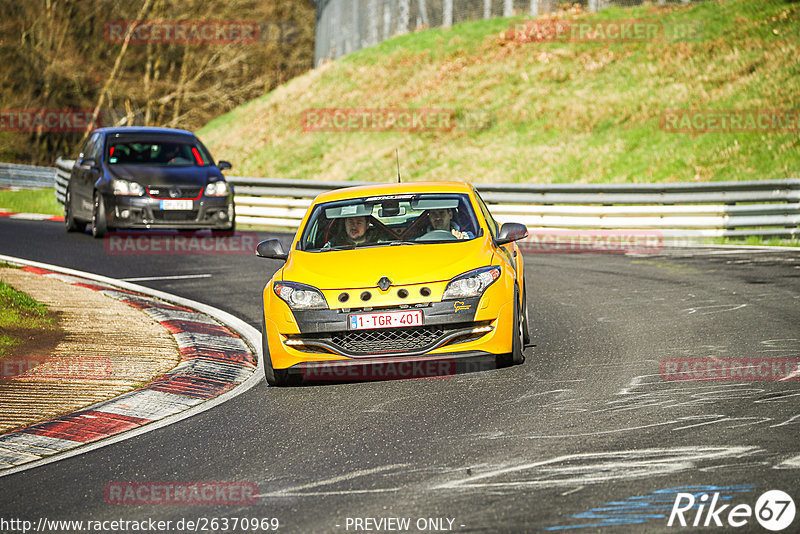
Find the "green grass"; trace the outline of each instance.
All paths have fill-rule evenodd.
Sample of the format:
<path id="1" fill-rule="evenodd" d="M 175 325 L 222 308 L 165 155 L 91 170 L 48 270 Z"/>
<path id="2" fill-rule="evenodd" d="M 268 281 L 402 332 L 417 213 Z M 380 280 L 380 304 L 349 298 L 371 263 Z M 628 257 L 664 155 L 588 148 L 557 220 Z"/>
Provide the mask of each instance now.
<path id="1" fill-rule="evenodd" d="M 0 207 L 13 212 L 36 213 L 52 215 L 64 215 L 63 206 L 55 199 L 53 187 L 44 189 L 10 191 L 12 190 L 0 190 Z"/>
<path id="2" fill-rule="evenodd" d="M 711 240 L 711 243 L 716 244 L 735 245 L 758 246 L 773 246 L 796 247 L 800 247 L 800 240 L 796 239 L 786 239 L 771 237 L 749 236 L 745 238 L 716 238 Z"/>
<path id="3" fill-rule="evenodd" d="M 659 125 L 664 110 L 800 110 L 800 3 L 777 0 L 710 0 L 690 6 L 611 8 L 596 14 L 560 14 L 581 21 L 633 19 L 659 22 L 670 28 L 700 27 L 700 38 L 685 40 L 666 38 L 658 42 L 620 43 L 517 42 L 505 32 L 524 18 L 466 22 L 449 29 L 430 29 L 399 36 L 316 69 L 209 123 L 198 132 L 217 158 L 233 161 L 235 175 L 338 180 L 389 181 L 394 175 L 395 148 L 399 150 L 402 171 L 406 180 L 460 179 L 473 182 L 574 183 L 655 182 L 774 179 L 800 177 L 800 137 L 795 133 L 670 133 Z M 301 127 L 305 109 L 320 108 L 440 108 L 490 116 L 487 127 L 423 132 L 307 132 Z"/>
<path id="4" fill-rule="evenodd" d="M 4 282 L 0 281 L 0 358 L 4 357 L 17 347 L 26 341 L 14 333 L 25 332 L 27 336 L 36 331 L 54 329 L 55 319 L 44 304 L 40 303 L 25 293 L 16 290 Z"/>

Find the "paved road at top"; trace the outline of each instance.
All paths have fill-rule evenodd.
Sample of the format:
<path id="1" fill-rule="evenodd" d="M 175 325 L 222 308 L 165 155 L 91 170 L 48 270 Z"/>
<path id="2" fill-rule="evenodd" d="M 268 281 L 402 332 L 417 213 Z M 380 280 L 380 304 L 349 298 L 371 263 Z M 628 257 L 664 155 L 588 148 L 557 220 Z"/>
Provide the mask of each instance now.
<path id="1" fill-rule="evenodd" d="M 587 531 L 674 531 L 665 525 L 679 486 L 719 493 L 720 503 L 753 505 L 769 489 L 783 489 L 800 505 L 800 388 L 797 381 L 668 381 L 659 376 L 662 360 L 681 358 L 798 358 L 800 352 L 800 254 L 796 250 L 751 252 L 699 249 L 648 256 L 542 254 L 525 256 L 534 348 L 523 366 L 460 374 L 448 379 L 350 383 L 298 388 L 269 388 L 264 383 L 231 401 L 178 424 L 43 467 L 0 479 L 0 512 L 4 518 L 174 520 L 207 517 L 278 517 L 284 532 L 355 532 L 351 518 L 411 518 L 411 531 L 436 524 L 417 520 L 438 517 L 461 532 L 513 532 L 586 527 Z M 120 278 L 204 275 L 211 277 L 143 281 L 138 283 L 218 306 L 256 326 L 260 325 L 260 291 L 279 263 L 246 255 L 108 255 L 102 243 L 86 235 L 65 234 L 58 223 L 0 221 L 0 252 Z M 249 481 L 258 485 L 259 503 L 247 506 L 120 506 L 106 503 L 102 489 L 112 481 Z M 751 516 L 741 532 L 762 530 Z M 684 514 L 691 525 L 696 511 Z M 730 508 L 719 516 L 724 523 Z"/>

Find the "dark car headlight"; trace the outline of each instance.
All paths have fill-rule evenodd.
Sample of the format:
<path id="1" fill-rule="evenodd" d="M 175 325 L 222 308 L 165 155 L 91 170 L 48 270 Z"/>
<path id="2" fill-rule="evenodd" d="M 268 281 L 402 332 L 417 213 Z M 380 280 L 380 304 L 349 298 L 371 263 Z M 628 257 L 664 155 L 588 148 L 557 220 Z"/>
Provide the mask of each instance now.
<path id="1" fill-rule="evenodd" d="M 230 189 L 226 181 L 222 180 L 217 181 L 208 183 L 206 187 L 204 192 L 205 196 L 213 197 L 226 196 L 230 193 Z"/>
<path id="2" fill-rule="evenodd" d="M 275 282 L 273 285 L 273 290 L 277 296 L 287 303 L 291 308 L 297 310 L 320 309 L 327 309 L 328 305 L 323 295 L 318 289 L 308 285 L 292 282 Z"/>
<path id="3" fill-rule="evenodd" d="M 453 278 L 448 284 L 441 300 L 456 299 L 479 296 L 495 281 L 500 277 L 501 269 L 499 266 L 490 266 L 473 270 Z"/>
<path id="4" fill-rule="evenodd" d="M 139 183 L 132 181 L 120 179 L 114 179 L 111 183 L 114 195 L 129 196 L 143 196 L 145 192 L 144 187 Z"/>

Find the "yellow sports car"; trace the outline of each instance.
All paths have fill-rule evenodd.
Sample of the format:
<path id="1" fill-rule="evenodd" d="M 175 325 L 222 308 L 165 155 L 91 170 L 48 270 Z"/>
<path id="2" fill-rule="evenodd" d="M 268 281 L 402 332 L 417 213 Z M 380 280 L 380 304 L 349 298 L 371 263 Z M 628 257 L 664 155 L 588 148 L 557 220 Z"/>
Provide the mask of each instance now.
<path id="1" fill-rule="evenodd" d="M 429 182 L 351 187 L 318 195 L 305 215 L 287 253 L 277 238 L 258 243 L 257 256 L 286 260 L 263 290 L 263 328 L 265 375 L 269 385 L 294 385 L 304 378 L 352 380 L 446 374 L 454 362 L 490 358 L 504 365 L 524 362 L 524 347 L 529 341 L 522 254 L 514 242 L 527 236 L 527 227 L 513 222 L 499 226 L 474 188 L 470 184 Z"/>

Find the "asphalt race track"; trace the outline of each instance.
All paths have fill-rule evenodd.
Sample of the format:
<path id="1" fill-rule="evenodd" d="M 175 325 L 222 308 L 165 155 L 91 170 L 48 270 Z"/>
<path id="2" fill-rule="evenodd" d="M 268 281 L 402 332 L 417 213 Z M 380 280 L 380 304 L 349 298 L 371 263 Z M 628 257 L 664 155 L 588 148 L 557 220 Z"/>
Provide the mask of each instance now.
<path id="1" fill-rule="evenodd" d="M 410 531 L 517 532 L 552 530 L 647 532 L 691 531 L 694 518 L 712 525 L 706 531 L 764 532 L 753 515 L 737 530 L 727 524 L 731 507 L 741 503 L 755 509 L 759 497 L 768 490 L 784 490 L 800 504 L 800 388 L 797 379 L 665 380 L 660 373 L 666 363 L 701 358 L 765 359 L 772 364 L 800 356 L 800 251 L 708 249 L 679 249 L 649 256 L 599 254 L 540 254 L 526 256 L 527 291 L 533 343 L 524 366 L 464 373 L 448 378 L 334 384 L 295 388 L 270 388 L 264 382 L 235 399 L 180 423 L 56 463 L 0 478 L 0 508 L 3 518 L 94 520 L 197 520 L 203 518 L 278 518 L 282 532 L 388 532 L 387 518 L 410 518 Z M 194 277 L 144 280 L 136 283 L 217 306 L 260 328 L 260 291 L 279 263 L 251 255 L 127 255 L 107 253 L 102 241 L 65 232 L 59 223 L 0 220 L 0 253 L 120 278 Z M 257 484 L 258 503 L 238 506 L 116 505 L 105 502 L 104 487 L 114 481 L 158 482 L 235 481 Z M 705 509 L 686 510 L 687 528 L 666 526 L 677 491 L 709 494 Z M 722 528 L 704 514 L 713 496 L 730 506 L 718 515 Z M 799 517 L 785 532 L 798 531 Z"/>

